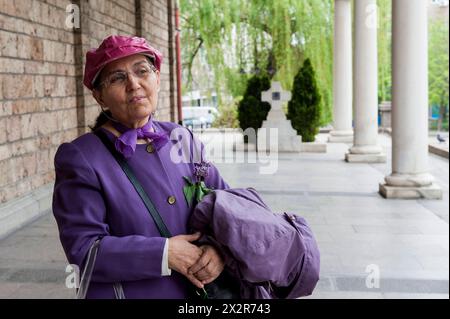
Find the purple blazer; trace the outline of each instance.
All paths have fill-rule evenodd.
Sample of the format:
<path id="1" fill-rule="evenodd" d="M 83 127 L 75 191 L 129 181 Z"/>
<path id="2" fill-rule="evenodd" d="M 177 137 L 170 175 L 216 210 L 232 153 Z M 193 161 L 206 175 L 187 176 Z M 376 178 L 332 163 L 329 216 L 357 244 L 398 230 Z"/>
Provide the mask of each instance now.
<path id="1" fill-rule="evenodd" d="M 152 218 L 138 194 L 118 164 L 96 135 L 87 132 L 70 143 L 64 143 L 59 147 L 55 156 L 55 164 L 56 178 L 53 197 L 53 213 L 58 225 L 61 242 L 69 263 L 79 265 L 81 270 L 88 250 L 97 238 L 102 237 L 87 298 L 114 298 L 113 283 L 121 281 L 126 298 L 186 298 L 191 284 L 183 275 L 173 271 L 171 276 L 161 276 L 161 266 L 165 238 L 161 237 Z M 194 139 L 189 131 L 174 123 L 154 121 L 155 130 L 165 130 L 173 139 L 157 152 L 148 153 L 145 145 L 138 144 L 135 153 L 128 161 L 144 189 L 155 205 L 172 235 L 189 234 L 188 221 L 193 209 L 188 207 L 183 193 L 184 181 L 183 176 L 193 177 L 194 168 L 193 163 L 188 161 L 177 163 L 173 159 L 189 150 Z M 208 188 L 221 189 L 229 188 L 215 167 L 211 166 L 208 176 L 205 181 Z M 113 134 L 105 130 L 112 141 L 116 138 Z M 175 203 L 168 197 L 175 197 Z"/>

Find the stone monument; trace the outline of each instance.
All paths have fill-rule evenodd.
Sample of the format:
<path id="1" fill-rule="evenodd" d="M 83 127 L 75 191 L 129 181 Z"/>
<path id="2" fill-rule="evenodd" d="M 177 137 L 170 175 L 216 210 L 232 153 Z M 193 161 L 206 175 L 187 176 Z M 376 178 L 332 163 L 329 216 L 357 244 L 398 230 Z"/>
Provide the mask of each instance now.
<path id="1" fill-rule="evenodd" d="M 292 126 L 291 121 L 287 119 L 281 105 L 291 99 L 291 93 L 282 89 L 280 82 L 272 82 L 271 87 L 268 91 L 263 91 L 261 98 L 263 102 L 267 102 L 271 104 L 271 109 L 266 119 L 263 123 L 261 128 L 258 131 L 258 151 L 272 150 L 273 151 L 277 149 L 269 147 L 275 141 L 270 135 L 274 133 L 275 128 L 278 132 L 276 141 L 278 145 L 277 150 L 278 152 L 300 152 L 302 146 L 301 142 L 302 142 L 301 136 L 297 135 L 296 131 Z"/>

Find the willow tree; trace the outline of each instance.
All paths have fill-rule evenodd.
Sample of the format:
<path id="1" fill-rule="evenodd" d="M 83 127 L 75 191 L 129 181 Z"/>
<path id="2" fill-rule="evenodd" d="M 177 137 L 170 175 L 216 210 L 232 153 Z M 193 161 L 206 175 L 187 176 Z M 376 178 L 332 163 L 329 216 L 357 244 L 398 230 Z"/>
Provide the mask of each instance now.
<path id="1" fill-rule="evenodd" d="M 439 116 L 437 126 L 438 131 L 442 130 L 443 122 L 446 121 L 448 126 L 449 85 L 449 42 L 448 38 L 449 34 L 449 23 L 437 20 L 430 23 L 429 30 L 429 103 L 432 107 L 435 106 L 439 109 Z"/>
<path id="2" fill-rule="evenodd" d="M 392 79 L 391 54 L 392 42 L 392 0 L 378 0 L 377 5 L 378 3 L 378 92 L 379 102 L 384 101 L 391 101 Z"/>
<path id="3" fill-rule="evenodd" d="M 206 61 L 214 75 L 215 86 L 219 95 L 223 88 L 235 97 L 243 95 L 248 79 L 262 70 L 275 71 L 274 80 L 280 81 L 285 89 L 291 89 L 296 70 L 302 65 L 305 58 L 310 58 L 317 75 L 317 82 L 322 99 L 321 108 L 321 125 L 332 121 L 332 78 L 333 0 L 281 0 L 277 1 L 267 0 L 180 0 L 182 39 L 183 67 L 187 73 L 186 82 L 188 89 L 192 79 L 192 70 L 195 59 L 201 51 L 205 52 Z"/>

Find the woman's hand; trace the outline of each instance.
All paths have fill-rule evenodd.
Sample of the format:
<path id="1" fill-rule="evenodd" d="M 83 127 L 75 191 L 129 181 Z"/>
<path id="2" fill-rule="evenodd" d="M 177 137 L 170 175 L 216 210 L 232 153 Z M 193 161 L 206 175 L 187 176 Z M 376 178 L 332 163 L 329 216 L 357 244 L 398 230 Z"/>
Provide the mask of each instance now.
<path id="1" fill-rule="evenodd" d="M 200 247 L 202 249 L 203 253 L 196 263 L 188 269 L 188 273 L 194 276 L 203 284 L 207 284 L 211 282 L 217 278 L 224 269 L 225 264 L 223 259 L 215 247 L 209 245 L 205 245 Z"/>
<path id="2" fill-rule="evenodd" d="M 201 237 L 201 233 L 196 233 L 189 235 L 180 235 L 169 238 L 168 260 L 168 264 L 169 268 L 182 274 L 188 278 L 193 284 L 199 288 L 203 288 L 204 287 L 201 281 L 196 278 L 193 274 L 188 273 L 188 269 L 198 261 L 201 257 L 203 253 L 203 250 L 195 245 L 190 243 L 197 240 Z"/>

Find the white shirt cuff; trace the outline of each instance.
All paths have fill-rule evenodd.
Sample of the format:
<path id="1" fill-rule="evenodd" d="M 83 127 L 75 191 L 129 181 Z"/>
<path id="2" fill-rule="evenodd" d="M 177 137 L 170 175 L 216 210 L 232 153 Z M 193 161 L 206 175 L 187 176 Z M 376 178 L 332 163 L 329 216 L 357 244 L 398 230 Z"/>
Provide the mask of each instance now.
<path id="1" fill-rule="evenodd" d="M 164 276 L 170 276 L 171 274 L 171 269 L 169 269 L 168 264 L 168 255 L 169 243 L 169 239 L 167 238 L 164 246 L 163 257 L 162 256 L 161 275 Z"/>

